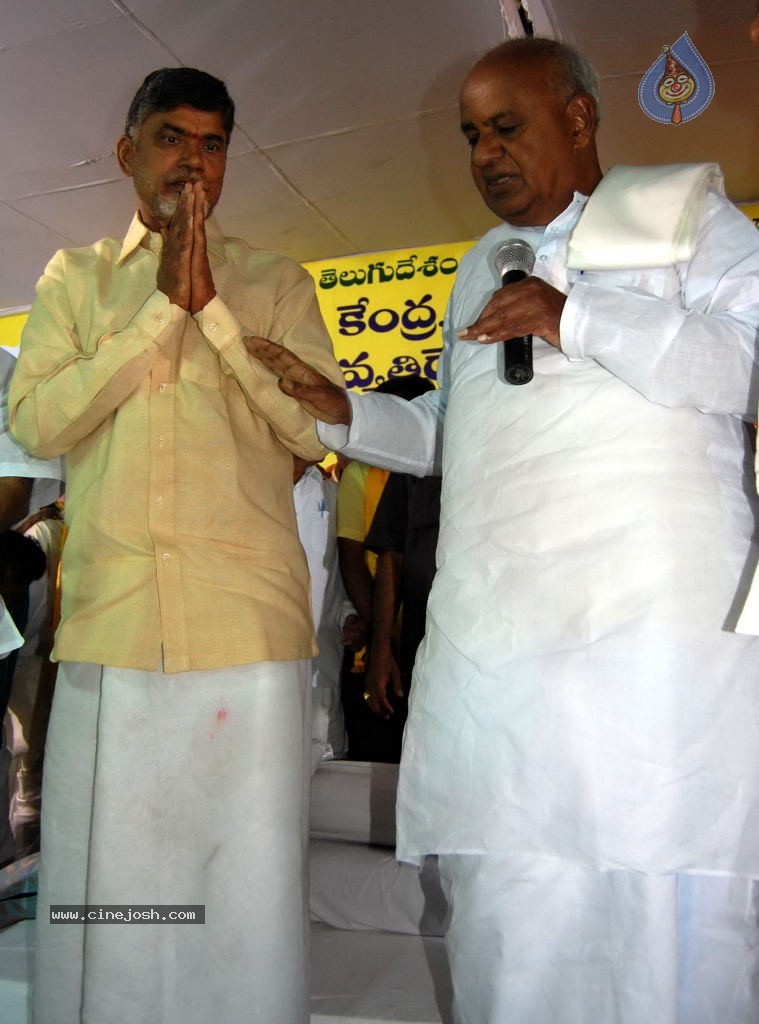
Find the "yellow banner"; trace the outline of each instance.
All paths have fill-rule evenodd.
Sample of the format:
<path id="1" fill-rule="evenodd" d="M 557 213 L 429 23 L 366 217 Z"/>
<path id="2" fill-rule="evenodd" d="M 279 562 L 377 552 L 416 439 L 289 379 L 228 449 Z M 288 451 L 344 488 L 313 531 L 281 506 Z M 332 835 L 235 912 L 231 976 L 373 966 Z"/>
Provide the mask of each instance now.
<path id="1" fill-rule="evenodd" d="M 436 379 L 438 359 L 442 346 L 442 320 L 460 258 L 475 242 L 467 241 L 305 263 L 315 282 L 318 301 L 348 387 L 365 390 L 396 376 L 413 373 Z"/>
<path id="2" fill-rule="evenodd" d="M 758 203 L 748 204 L 742 204 L 737 207 L 751 220 L 752 220 L 757 228 L 759 228 L 759 201 Z"/>
<path id="3" fill-rule="evenodd" d="M 10 349 L 14 349 L 18 348 L 21 334 L 23 327 L 26 322 L 28 314 L 23 312 L 22 314 L 13 314 L 0 317 L 0 346 Z"/>

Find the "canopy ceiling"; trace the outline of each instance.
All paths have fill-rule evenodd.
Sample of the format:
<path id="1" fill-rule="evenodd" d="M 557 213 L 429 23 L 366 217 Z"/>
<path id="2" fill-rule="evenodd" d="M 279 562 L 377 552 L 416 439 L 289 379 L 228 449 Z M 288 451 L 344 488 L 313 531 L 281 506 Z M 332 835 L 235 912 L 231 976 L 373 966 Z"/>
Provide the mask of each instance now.
<path id="1" fill-rule="evenodd" d="M 200 67 L 225 79 L 238 107 L 223 199 L 216 211 L 224 231 L 301 260 L 458 240 L 478 236 L 494 222 L 469 181 L 466 146 L 458 130 L 457 91 L 465 70 L 485 50 L 520 28 L 516 0 L 224 0 L 201 6 L 196 0 L 3 0 L 0 49 L 3 155 L 0 171 L 0 226 L 5 254 L 0 271 L 0 312 L 23 308 L 32 300 L 35 281 L 53 250 L 124 232 L 133 208 L 131 183 L 122 177 L 112 152 L 130 99 L 145 73 L 157 67 L 182 64 Z M 759 199 L 759 159 L 757 109 L 759 49 L 748 42 L 747 27 L 755 9 L 752 0 L 646 0 L 616 6 L 597 0 L 534 0 L 526 5 L 539 32 L 574 42 L 592 58 L 602 75 L 604 109 L 599 142 L 603 164 L 717 160 L 725 167 L 729 195 L 738 202 Z M 667 43 L 673 43 L 687 29 L 717 82 L 715 100 L 699 118 L 676 128 L 651 122 L 637 106 L 637 83 Z"/>

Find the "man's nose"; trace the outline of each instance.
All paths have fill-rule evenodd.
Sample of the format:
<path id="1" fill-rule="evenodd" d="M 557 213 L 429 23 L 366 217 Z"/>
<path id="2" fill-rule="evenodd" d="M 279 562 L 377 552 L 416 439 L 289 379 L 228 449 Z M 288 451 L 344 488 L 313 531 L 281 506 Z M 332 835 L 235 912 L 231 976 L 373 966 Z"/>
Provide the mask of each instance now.
<path id="1" fill-rule="evenodd" d="M 189 168 L 202 169 L 203 165 L 203 154 L 200 145 L 191 140 L 185 140 L 182 150 L 181 159 L 181 164 Z"/>
<path id="2" fill-rule="evenodd" d="M 502 142 L 494 132 L 485 132 L 480 135 L 472 148 L 471 157 L 471 161 L 475 166 L 482 167 L 503 155 L 504 149 Z"/>

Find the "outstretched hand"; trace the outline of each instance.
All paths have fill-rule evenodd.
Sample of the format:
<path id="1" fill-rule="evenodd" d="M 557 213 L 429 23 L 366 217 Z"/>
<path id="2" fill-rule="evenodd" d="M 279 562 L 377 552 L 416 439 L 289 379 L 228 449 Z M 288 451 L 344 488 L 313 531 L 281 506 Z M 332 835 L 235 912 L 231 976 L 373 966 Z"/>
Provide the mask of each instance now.
<path id="1" fill-rule="evenodd" d="M 303 409 L 315 418 L 325 423 L 349 425 L 351 419 L 350 406 L 345 390 L 334 383 L 327 377 L 303 361 L 287 348 L 267 339 L 251 336 L 242 338 L 247 351 L 278 377 L 280 390 L 285 394 L 297 400 Z"/>

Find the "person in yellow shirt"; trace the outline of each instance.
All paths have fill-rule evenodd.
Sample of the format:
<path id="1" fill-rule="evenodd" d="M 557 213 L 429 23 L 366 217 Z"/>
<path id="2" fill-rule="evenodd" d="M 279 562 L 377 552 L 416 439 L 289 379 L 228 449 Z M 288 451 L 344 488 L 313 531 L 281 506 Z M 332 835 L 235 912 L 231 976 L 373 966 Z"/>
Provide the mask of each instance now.
<path id="1" fill-rule="evenodd" d="M 11 428 L 24 447 L 40 458 L 66 456 L 68 540 L 63 555 L 61 620 L 52 657 L 61 662 L 47 745 L 34 1007 L 36 1024 L 71 1024 L 78 1021 L 290 1024 L 307 1021 L 304 854 L 307 805 L 310 660 L 315 651 L 306 562 L 298 538 L 292 495 L 292 456 L 315 460 L 325 455 L 311 419 L 245 351 L 243 336 L 261 335 L 284 343 L 343 384 L 308 274 L 294 262 L 224 236 L 211 215 L 221 194 L 235 108 L 222 81 L 196 69 L 172 68 L 150 73 L 134 97 L 116 152 L 121 167 L 134 183 L 139 208 L 125 237 L 55 254 L 39 283 L 10 392 Z M 80 905 L 99 918 L 102 906 L 161 906 L 160 915 L 187 904 L 204 924 L 54 925 L 50 907 Z"/>

